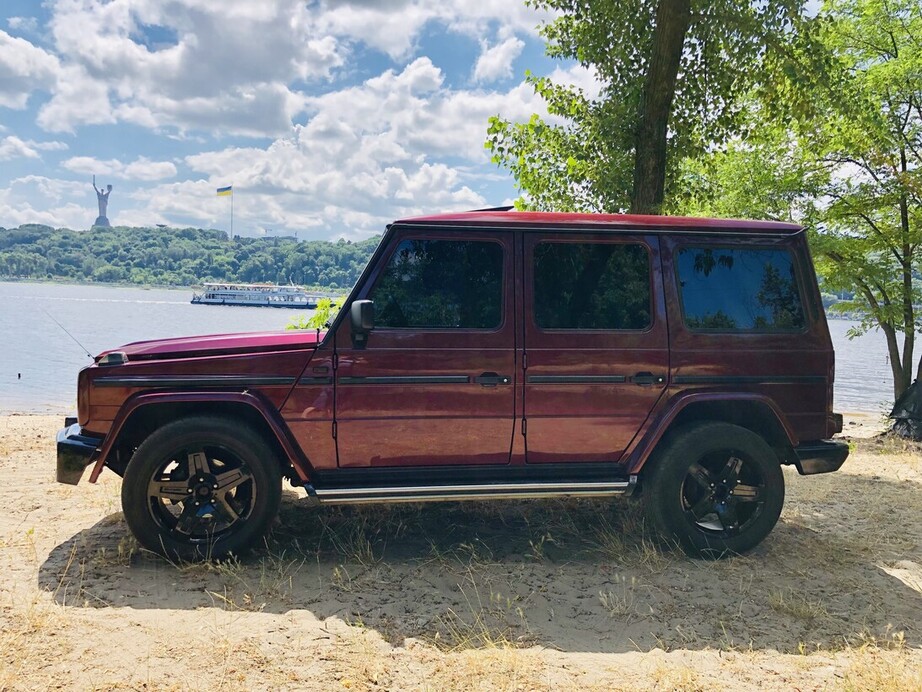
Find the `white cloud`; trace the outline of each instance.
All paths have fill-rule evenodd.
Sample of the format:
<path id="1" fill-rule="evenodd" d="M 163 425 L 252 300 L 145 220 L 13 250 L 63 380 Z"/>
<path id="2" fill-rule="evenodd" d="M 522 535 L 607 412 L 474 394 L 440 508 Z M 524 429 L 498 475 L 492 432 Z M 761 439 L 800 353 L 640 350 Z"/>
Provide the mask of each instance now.
<path id="1" fill-rule="evenodd" d="M 73 65 L 67 65 L 60 70 L 56 86 L 52 98 L 40 108 L 36 122 L 44 129 L 53 132 L 74 132 L 77 125 L 89 125 L 112 124 L 116 122 L 105 83 L 91 78 L 83 68 Z"/>
<path id="2" fill-rule="evenodd" d="M 17 158 L 39 158 L 39 154 L 37 150 L 16 136 L 8 136 L 0 141 L 0 161 L 9 160 Z"/>
<path id="3" fill-rule="evenodd" d="M 25 176 L 11 181 L 9 187 L 0 190 L 0 225 L 12 228 L 25 223 L 38 223 L 58 227 L 86 228 L 92 222 L 93 218 L 87 219 L 89 206 L 81 207 L 78 200 L 86 197 L 87 188 L 95 206 L 95 196 L 91 187 L 78 184 L 74 182 L 39 176 Z M 41 208 L 36 208 L 35 199 L 40 200 Z"/>
<path id="4" fill-rule="evenodd" d="M 546 108 L 525 83 L 499 91 L 485 86 L 512 73 L 512 65 L 542 17 L 528 6 L 484 0 L 449 3 L 439 0 L 180 0 L 46 0 L 50 20 L 41 38 L 46 49 L 0 32 L 0 106 L 28 107 L 30 93 L 44 97 L 34 116 L 38 126 L 52 132 L 75 132 L 74 154 L 60 165 L 82 183 L 28 176 L 0 190 L 0 222 L 37 220 L 35 208 L 48 206 L 41 222 L 84 229 L 95 217 L 96 198 L 87 180 L 94 173 L 104 182 L 117 181 L 108 214 L 114 223 L 227 226 L 228 201 L 214 196 L 215 187 L 234 184 L 236 231 L 250 234 L 261 228 L 311 230 L 314 237 L 357 237 L 380 232 L 389 220 L 407 215 L 493 205 L 512 188 L 492 192 L 509 178 L 490 164 L 483 148 L 488 117 L 496 113 L 519 122 Z M 422 37 L 446 32 L 461 33 L 482 49 L 476 66 L 467 68 L 479 86 L 460 90 L 448 88 L 444 73 L 427 57 L 415 57 Z M 67 146 L 59 142 L 35 143 L 40 137 L 17 126 L 0 136 L 0 151 L 34 160 L 44 151 Z M 156 145 L 138 147 L 119 126 L 126 123 L 151 132 L 150 139 L 166 144 L 172 160 L 154 160 Z M 343 89 L 338 86 L 375 65 L 389 65 L 375 51 L 389 54 L 398 65 Z M 557 76 L 592 87 L 591 75 L 578 67 Z M 119 149 L 89 147 L 90 137 L 118 137 Z M 212 137 L 247 136 L 254 146 L 215 144 Z M 192 180 L 180 180 L 178 167 L 192 170 Z M 118 150 L 96 158 L 84 154 Z"/>
<path id="5" fill-rule="evenodd" d="M 47 89 L 53 84 L 60 67 L 58 60 L 55 56 L 35 46 L 27 40 L 11 36 L 4 31 L 0 31 L 0 106 L 17 109 L 25 108 L 30 94 L 37 89 Z"/>
<path id="6" fill-rule="evenodd" d="M 61 142 L 53 141 L 38 142 L 30 140 L 23 140 L 16 136 L 10 135 L 0 141 L 0 161 L 18 158 L 25 158 L 40 159 L 39 151 L 52 151 L 67 150 L 67 145 Z"/>
<path id="7" fill-rule="evenodd" d="M 38 30 L 38 20 L 34 17 L 28 17 L 16 16 L 8 18 L 7 23 L 10 29 L 24 33 L 36 33 Z"/>
<path id="8" fill-rule="evenodd" d="M 433 24 L 477 38 L 494 30 L 503 41 L 492 47 L 485 45 L 474 76 L 483 83 L 511 74 L 510 62 L 521 52 L 522 42 L 514 32 L 534 35 L 535 26 L 549 15 L 518 4 L 507 6 L 486 0 L 447 4 L 440 0 L 328 0 L 306 4 L 301 0 L 225 0 L 217 4 L 208 0 L 114 0 L 105 4 L 90 0 L 49 0 L 49 30 L 55 55 L 22 39 L 0 32 L 0 105 L 23 108 L 34 89 L 48 91 L 51 97 L 38 114 L 38 125 L 52 132 L 74 132 L 81 126 L 128 122 L 154 130 L 203 131 L 222 136 L 280 137 L 296 119 L 305 101 L 299 83 L 329 80 L 338 70 L 347 68 L 350 54 L 359 43 L 399 59 L 410 55 L 425 26 Z M 28 28 L 31 18 L 9 19 L 10 26 Z"/>
<path id="9" fill-rule="evenodd" d="M 125 184 L 117 185 L 110 211 L 114 224 L 188 223 L 221 228 L 228 227 L 228 200 L 215 197 L 215 188 L 230 184 L 234 186 L 235 231 L 250 234 L 266 228 L 308 231 L 311 237 L 365 237 L 379 232 L 393 219 L 425 213 L 476 208 L 503 202 L 488 191 L 509 177 L 491 167 L 483 147 L 488 116 L 498 113 L 514 120 L 524 120 L 547 109 L 528 84 L 521 83 L 506 91 L 447 89 L 442 72 L 427 58 L 418 58 L 401 70 L 389 70 L 351 87 L 306 99 L 307 122 L 293 126 L 267 146 L 231 147 L 189 154 L 181 162 L 193 172 L 193 179 L 134 188 Z M 75 155 L 61 165 L 82 176 L 153 181 L 178 175 L 173 162 L 139 159 L 132 163 Z M 558 80 L 592 84 L 584 71 L 558 73 Z M 75 223 L 62 218 L 59 223 Z"/>
<path id="10" fill-rule="evenodd" d="M 67 132 L 82 124 L 127 121 L 147 127 L 203 130 L 224 135 L 277 136 L 288 128 L 303 101 L 291 85 L 294 81 L 328 79 L 332 71 L 344 63 L 346 51 L 333 36 L 318 34 L 306 7 L 299 0 L 203 2 L 199 0 L 121 0 L 102 5 L 84 0 L 54 0 L 50 27 L 56 48 L 70 71 L 68 80 L 60 80 L 51 101 L 42 111 L 40 124 L 50 130 Z M 146 46 L 142 37 L 152 30 L 175 38 L 153 47 Z"/>
<path id="11" fill-rule="evenodd" d="M 475 65 L 473 79 L 478 82 L 491 82 L 511 77 L 513 73 L 512 64 L 520 54 L 525 45 L 523 41 L 513 36 L 492 47 L 485 41 L 481 41 L 481 53 Z"/>
<path id="12" fill-rule="evenodd" d="M 100 175 L 129 180 L 152 181 L 174 177 L 177 173 L 176 167 L 172 162 L 164 161 L 153 161 L 145 157 L 140 157 L 133 162 L 126 164 L 114 159 L 108 160 L 100 160 L 92 157 L 78 156 L 66 160 L 61 163 L 62 167 L 73 172 L 85 175 Z"/>
<path id="13" fill-rule="evenodd" d="M 316 25 L 324 32 L 368 45 L 398 61 L 407 59 L 415 51 L 415 44 L 424 28 L 431 23 L 442 25 L 452 31 L 477 38 L 487 33 L 491 25 L 500 25 L 500 33 L 519 33 L 535 35 L 538 23 L 551 18 L 553 14 L 526 6 L 524 2 L 497 2 L 493 0 L 469 0 L 451 3 L 439 0 L 327 0 L 319 3 Z"/>

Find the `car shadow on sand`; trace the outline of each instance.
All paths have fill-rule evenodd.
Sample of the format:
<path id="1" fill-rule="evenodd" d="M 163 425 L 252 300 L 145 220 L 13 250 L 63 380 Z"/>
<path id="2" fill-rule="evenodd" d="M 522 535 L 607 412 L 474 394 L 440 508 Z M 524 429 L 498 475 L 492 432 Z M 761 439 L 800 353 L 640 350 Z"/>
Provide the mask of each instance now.
<path id="1" fill-rule="evenodd" d="M 306 611 L 318 619 L 335 618 L 376 630 L 389 642 L 400 645 L 408 636 L 459 648 L 534 644 L 567 651 L 606 652 L 663 649 L 771 649 L 794 653 L 866 643 L 922 645 L 922 549 L 916 540 L 922 528 L 922 487 L 850 475 L 823 478 L 818 501 L 805 491 L 767 539 L 749 554 L 715 562 L 692 560 L 675 551 L 660 550 L 645 527 L 638 502 L 532 501 L 320 508 L 287 492 L 271 537 L 264 548 L 240 560 L 177 565 L 138 549 L 120 513 L 113 514 L 54 548 L 39 570 L 38 583 L 60 603 L 73 607 L 120 607 L 194 610 L 209 607 L 295 616 Z"/>

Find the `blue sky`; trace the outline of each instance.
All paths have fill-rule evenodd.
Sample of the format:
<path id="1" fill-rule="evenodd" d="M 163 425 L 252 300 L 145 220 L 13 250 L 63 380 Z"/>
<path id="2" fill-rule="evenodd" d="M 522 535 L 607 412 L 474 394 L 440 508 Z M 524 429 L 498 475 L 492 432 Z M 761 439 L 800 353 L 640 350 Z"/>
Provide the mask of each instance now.
<path id="1" fill-rule="evenodd" d="M 520 2 L 419 0 L 47 0 L 4 0 L 0 8 L 0 227 L 39 223 L 85 230 L 96 217 L 96 197 L 90 182 L 114 185 L 107 214 L 113 225 L 229 227 L 229 199 L 216 197 L 215 188 L 234 185 L 234 233 L 246 235 L 298 233 L 299 239 L 362 238 L 379 232 L 395 217 L 506 204 L 517 195 L 509 175 L 491 164 L 483 147 L 488 117 L 495 113 L 522 121 L 545 106 L 523 82 L 526 69 L 593 89 L 592 76 L 578 66 L 547 60 L 536 26 L 549 18 Z"/>

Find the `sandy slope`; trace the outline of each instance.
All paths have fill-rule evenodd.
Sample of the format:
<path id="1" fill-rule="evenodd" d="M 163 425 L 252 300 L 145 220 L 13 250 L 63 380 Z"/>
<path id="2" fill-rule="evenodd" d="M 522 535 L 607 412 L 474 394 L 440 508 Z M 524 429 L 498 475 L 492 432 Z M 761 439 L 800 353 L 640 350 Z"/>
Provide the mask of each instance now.
<path id="1" fill-rule="evenodd" d="M 696 562 L 652 548 L 633 502 L 564 502 L 459 503 L 343 509 L 317 508 L 295 493 L 286 494 L 281 518 L 268 549 L 240 563 L 178 567 L 137 551 L 118 510 L 119 479 L 109 472 L 99 485 L 62 486 L 54 483 L 54 433 L 61 421 L 43 416 L 0 417 L 0 572 L 0 689 L 78 688 L 209 689 L 559 689 L 922 689 L 922 456 L 919 449 L 870 437 L 880 424 L 871 417 L 849 417 L 846 427 L 856 449 L 841 473 L 807 479 L 787 472 L 788 498 L 783 518 L 769 539 L 751 555 L 717 563 Z"/>

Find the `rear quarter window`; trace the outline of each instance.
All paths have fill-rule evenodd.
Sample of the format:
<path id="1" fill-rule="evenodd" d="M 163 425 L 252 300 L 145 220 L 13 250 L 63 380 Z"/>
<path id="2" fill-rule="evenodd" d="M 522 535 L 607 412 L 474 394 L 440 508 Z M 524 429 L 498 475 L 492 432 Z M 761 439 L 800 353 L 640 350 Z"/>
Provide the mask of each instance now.
<path id="1" fill-rule="evenodd" d="M 796 275 L 795 264 L 789 251 L 781 249 L 764 249 L 709 246 L 705 247 L 685 247 L 678 250 L 675 264 L 684 319 L 687 328 L 694 331 L 743 332 L 779 332 L 802 331 L 805 325 L 803 306 Z"/>

